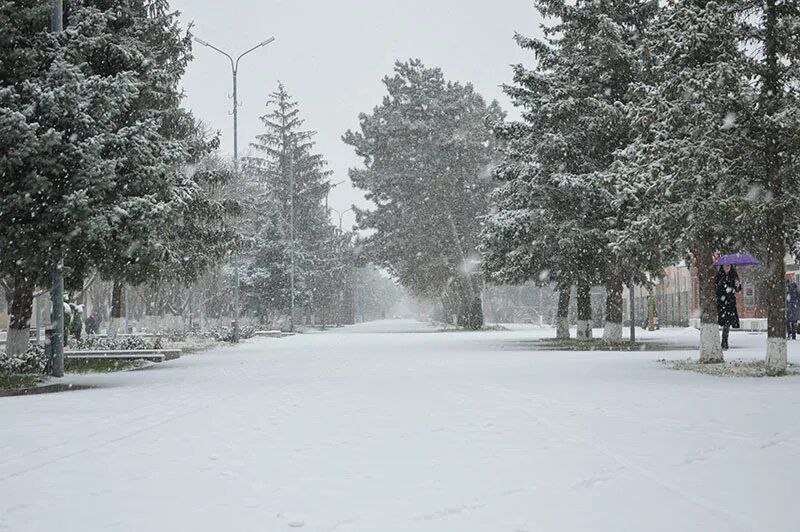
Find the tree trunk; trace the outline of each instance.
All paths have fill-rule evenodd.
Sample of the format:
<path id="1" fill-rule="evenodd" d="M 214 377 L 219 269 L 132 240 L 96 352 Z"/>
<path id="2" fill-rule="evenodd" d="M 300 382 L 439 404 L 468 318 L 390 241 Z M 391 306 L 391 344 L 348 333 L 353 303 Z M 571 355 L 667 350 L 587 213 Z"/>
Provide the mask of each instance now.
<path id="1" fill-rule="evenodd" d="M 114 279 L 112 289 L 111 312 L 107 333 L 110 338 L 114 338 L 117 335 L 123 313 L 123 285 L 121 281 L 115 280 Z"/>
<path id="2" fill-rule="evenodd" d="M 767 264 L 768 274 L 767 283 L 767 315 L 768 321 L 767 348 L 765 364 L 767 375 L 780 375 L 785 373 L 787 366 L 787 357 L 785 275 L 785 215 L 784 208 L 781 204 L 784 198 L 783 176 L 781 172 L 782 158 L 782 148 L 776 144 L 782 140 L 780 132 L 772 130 L 772 124 L 779 109 L 782 96 L 780 80 L 782 66 L 778 56 L 778 8 L 775 0 L 766 0 L 764 35 L 765 62 L 763 96 L 767 102 L 766 110 L 768 126 L 764 132 L 765 152 L 765 172 L 766 188 L 771 192 L 772 198 L 768 207 Z"/>
<path id="3" fill-rule="evenodd" d="M 782 229 L 783 215 L 776 213 L 772 219 L 776 226 L 768 245 L 767 262 L 768 275 L 766 283 L 767 299 L 767 348 L 765 364 L 767 373 L 771 375 L 780 375 L 786 372 L 787 364 L 786 306 L 785 283 L 785 248 Z"/>
<path id="4" fill-rule="evenodd" d="M 715 280 L 716 270 L 713 263 L 713 249 L 702 242 L 698 247 L 695 256 L 698 279 L 701 316 L 700 331 L 700 345 L 699 362 L 704 363 L 718 363 L 724 361 L 720 340 L 717 311 L 716 285 Z"/>
<path id="5" fill-rule="evenodd" d="M 482 302 L 480 296 L 475 296 L 470 299 L 469 297 L 464 297 L 464 304 L 463 315 L 464 327 L 470 330 L 479 330 L 483 327 L 484 323 Z"/>
<path id="6" fill-rule="evenodd" d="M 567 283 L 559 284 L 559 294 L 556 318 L 557 339 L 570 339 L 569 320 L 569 306 L 570 300 L 571 284 Z"/>
<path id="7" fill-rule="evenodd" d="M 606 342 L 618 342 L 622 340 L 623 318 L 623 282 L 621 278 L 615 277 L 607 281 L 606 288 L 607 292 L 606 305 L 606 315 L 605 319 L 603 340 Z"/>
<path id="8" fill-rule="evenodd" d="M 23 275 L 18 274 L 13 276 L 11 300 L 9 304 L 9 325 L 6 346 L 6 353 L 10 356 L 18 355 L 23 353 L 28 349 L 30 334 L 30 321 L 32 313 L 33 303 L 34 283 Z"/>
<path id="9" fill-rule="evenodd" d="M 579 340 L 590 340 L 592 337 L 592 318 L 591 295 L 591 284 L 585 281 L 580 281 L 577 285 L 577 331 L 576 338 Z"/>

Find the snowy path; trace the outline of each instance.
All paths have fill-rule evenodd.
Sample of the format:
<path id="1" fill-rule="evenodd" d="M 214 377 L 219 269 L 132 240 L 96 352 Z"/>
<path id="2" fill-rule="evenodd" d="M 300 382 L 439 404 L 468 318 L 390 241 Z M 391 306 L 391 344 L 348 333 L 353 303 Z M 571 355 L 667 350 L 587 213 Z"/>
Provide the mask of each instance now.
<path id="1" fill-rule="evenodd" d="M 113 375 L 72 377 L 71 381 L 104 385 L 100 389 L 0 400 L 0 531 L 281 531 L 285 530 L 386 532 L 695 531 L 797 531 L 800 525 L 792 509 L 800 488 L 800 378 L 734 380 L 666 370 L 653 362 L 659 357 L 686 358 L 693 351 L 628 353 L 529 351 L 520 341 L 553 332 L 531 330 L 479 333 L 434 333 L 419 323 L 392 321 L 288 338 L 251 341 L 240 347 L 187 357 L 150 370 Z M 762 338 L 741 333 L 733 335 L 731 357 L 754 356 Z M 697 341 L 692 332 L 662 331 L 648 336 L 688 344 Z M 789 356 L 798 362 L 800 346 L 792 344 Z"/>

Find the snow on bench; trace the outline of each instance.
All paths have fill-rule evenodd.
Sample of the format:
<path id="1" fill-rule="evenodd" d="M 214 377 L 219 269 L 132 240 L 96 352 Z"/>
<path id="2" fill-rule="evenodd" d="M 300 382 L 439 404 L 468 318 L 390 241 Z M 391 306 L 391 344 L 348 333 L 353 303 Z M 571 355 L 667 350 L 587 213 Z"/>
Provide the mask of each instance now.
<path id="1" fill-rule="evenodd" d="M 283 334 L 280 330 L 267 330 L 263 331 L 257 331 L 253 334 L 258 337 L 264 337 L 281 338 Z"/>
<path id="2" fill-rule="evenodd" d="M 145 360 L 155 362 L 161 362 L 179 358 L 181 353 L 181 349 L 159 349 L 155 350 L 83 350 L 79 351 L 71 350 L 64 350 L 65 359 L 78 360 L 94 360 L 103 359 L 126 360 Z"/>

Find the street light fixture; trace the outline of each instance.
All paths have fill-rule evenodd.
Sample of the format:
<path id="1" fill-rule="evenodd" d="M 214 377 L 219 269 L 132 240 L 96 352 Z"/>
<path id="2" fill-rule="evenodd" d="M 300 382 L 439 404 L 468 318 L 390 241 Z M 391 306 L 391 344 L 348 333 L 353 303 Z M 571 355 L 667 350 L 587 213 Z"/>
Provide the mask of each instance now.
<path id="1" fill-rule="evenodd" d="M 346 182 L 345 180 L 338 181 L 340 182 L 330 184 L 328 181 L 329 187 L 326 193 L 325 204 L 326 212 L 326 214 L 329 209 L 328 199 L 329 197 L 330 191 L 334 188 Z"/>
<path id="2" fill-rule="evenodd" d="M 347 213 L 355 210 L 351 207 L 343 211 L 340 211 L 334 208 L 329 209 L 337 213 L 339 218 L 339 227 L 340 233 L 343 232 L 342 229 L 343 215 Z"/>
<path id="3" fill-rule="evenodd" d="M 238 153 L 238 79 L 239 63 L 242 58 L 252 52 L 273 42 L 275 38 L 271 37 L 254 46 L 241 54 L 235 59 L 228 53 L 202 39 L 195 37 L 194 40 L 198 43 L 215 51 L 227 57 L 230 63 L 233 83 L 233 116 L 234 130 L 233 134 L 234 146 L 234 151 L 233 155 L 234 163 L 234 169 L 238 177 L 239 164 Z M 234 306 L 233 313 L 233 341 L 238 344 L 240 337 L 239 310 L 239 258 L 238 253 L 234 253 L 234 289 L 233 302 Z"/>

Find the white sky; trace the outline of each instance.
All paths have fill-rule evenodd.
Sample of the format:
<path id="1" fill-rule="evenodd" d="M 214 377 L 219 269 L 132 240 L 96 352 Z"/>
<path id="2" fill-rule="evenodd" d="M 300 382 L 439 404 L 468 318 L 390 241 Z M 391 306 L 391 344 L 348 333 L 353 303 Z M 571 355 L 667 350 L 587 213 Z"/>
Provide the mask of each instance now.
<path id="1" fill-rule="evenodd" d="M 418 57 L 428 66 L 440 66 L 449 79 L 472 83 L 488 99 L 498 99 L 508 113 L 516 115 L 498 85 L 511 81 L 511 63 L 532 63 L 532 56 L 519 48 L 512 38 L 515 31 L 528 35 L 539 34 L 540 19 L 530 0 L 171 0 L 172 7 L 182 12 L 184 23 L 194 22 L 194 34 L 235 56 L 273 35 L 277 41 L 245 57 L 240 65 L 239 84 L 240 103 L 239 134 L 240 154 L 246 154 L 253 138 L 263 130 L 258 117 L 263 114 L 266 98 L 280 79 L 298 102 L 307 127 L 317 131 L 317 148 L 330 162 L 333 183 L 347 179 L 347 168 L 360 164 L 352 149 L 341 142 L 340 137 L 348 129 L 357 129 L 359 112 L 368 112 L 381 101 L 384 92 L 381 79 L 391 72 L 395 60 Z M 185 78 L 186 104 L 197 117 L 222 132 L 224 152 L 232 153 L 231 76 L 226 58 L 196 43 L 193 61 Z M 365 202 L 359 193 L 345 183 L 330 193 L 330 206 L 340 210 Z M 351 212 L 344 217 L 346 228 L 353 222 Z"/>

